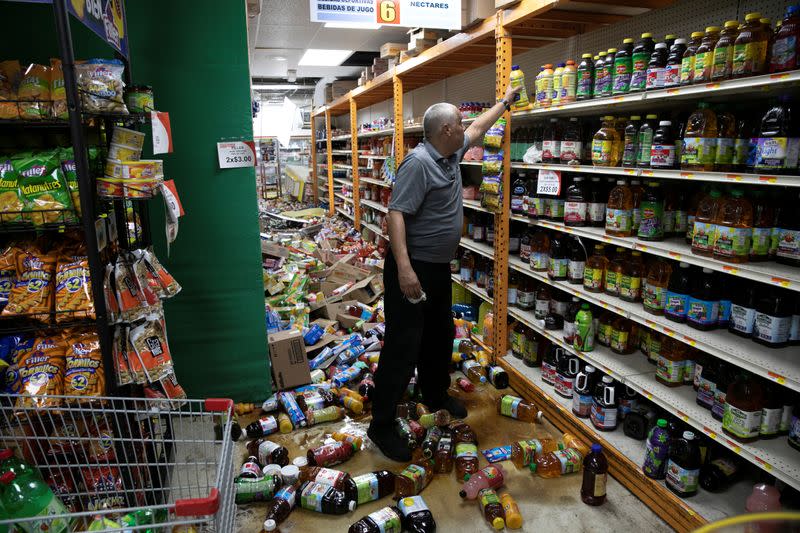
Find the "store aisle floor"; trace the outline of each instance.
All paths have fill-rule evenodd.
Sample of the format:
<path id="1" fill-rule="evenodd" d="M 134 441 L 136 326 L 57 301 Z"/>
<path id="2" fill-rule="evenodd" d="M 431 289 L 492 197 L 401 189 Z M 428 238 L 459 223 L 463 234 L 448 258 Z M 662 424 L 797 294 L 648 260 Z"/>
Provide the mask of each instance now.
<path id="1" fill-rule="evenodd" d="M 670 531 L 669 527 L 629 491 L 609 476 L 607 502 L 601 507 L 589 507 L 580 500 L 581 473 L 555 479 L 545 479 L 532 475 L 527 469 L 518 471 L 509 460 L 502 464 L 507 473 L 506 485 L 497 492 L 507 491 L 516 499 L 524 518 L 523 531 L 563 532 L 598 531 Z M 560 437 L 558 430 L 548 422 L 534 425 L 496 415 L 495 401 L 500 392 L 490 385 L 479 385 L 473 393 L 465 393 L 452 387 L 450 392 L 464 401 L 470 413 L 467 420 L 478 436 L 480 450 L 511 443 L 516 440 L 545 436 Z M 462 500 L 458 494 L 460 486 L 453 473 L 437 475 L 421 494 L 435 516 L 437 531 L 467 533 L 493 531 L 491 525 L 485 521 L 477 501 Z M 323 515 L 297 507 L 280 527 L 281 533 L 304 532 L 346 532 L 349 526 L 364 516 L 394 502 L 388 497 L 359 507 L 352 513 L 341 516 Z M 293 458 L 322 443 L 325 437 L 345 424 L 340 422 L 297 431 L 284 435 L 273 435 L 273 440 L 288 448 Z M 365 448 L 348 461 L 333 468 L 349 472 L 353 476 L 380 469 L 398 472 L 406 465 L 387 460 L 367 439 Z M 242 533 L 258 533 L 261 529 L 269 503 L 256 503 L 237 507 L 238 531 Z M 247 458 L 246 439 L 242 438 L 235 446 L 234 459 L 236 468 Z M 366 416 L 354 421 L 365 430 L 370 418 Z M 256 417 L 249 416 L 239 420 L 243 428 Z M 481 457 L 481 468 L 488 463 Z M 513 393 L 511 388 L 501 392 Z"/>

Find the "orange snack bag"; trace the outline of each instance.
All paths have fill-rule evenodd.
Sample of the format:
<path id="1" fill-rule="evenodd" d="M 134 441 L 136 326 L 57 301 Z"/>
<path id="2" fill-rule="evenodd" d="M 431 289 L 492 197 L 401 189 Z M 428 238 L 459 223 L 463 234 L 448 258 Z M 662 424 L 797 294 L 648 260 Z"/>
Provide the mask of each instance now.
<path id="1" fill-rule="evenodd" d="M 66 346 L 64 382 L 65 394 L 84 397 L 79 402 L 91 401 L 92 397 L 103 396 L 105 392 L 105 378 L 99 339 L 96 333 L 91 331 L 75 331 L 77 332 L 64 334 L 64 342 Z"/>
<path id="2" fill-rule="evenodd" d="M 61 339 L 53 337 L 40 337 L 35 339 L 18 352 L 19 373 L 22 387 L 16 402 L 16 408 L 25 410 L 33 408 L 52 407 L 62 406 L 62 399 L 51 397 L 55 395 L 64 395 L 64 389 L 65 347 Z"/>
<path id="3" fill-rule="evenodd" d="M 60 322 L 84 318 L 92 319 L 96 317 L 92 293 L 91 278 L 87 256 L 72 259 L 62 257 L 57 266 L 56 275 L 55 300 L 56 321 Z"/>
<path id="4" fill-rule="evenodd" d="M 9 295 L 9 301 L 2 313 L 4 316 L 29 315 L 34 319 L 45 323 L 49 322 L 50 313 L 53 307 L 53 279 L 55 275 L 56 259 L 54 254 L 44 254 L 34 245 L 29 245 L 18 251 L 16 258 L 17 279 Z"/>

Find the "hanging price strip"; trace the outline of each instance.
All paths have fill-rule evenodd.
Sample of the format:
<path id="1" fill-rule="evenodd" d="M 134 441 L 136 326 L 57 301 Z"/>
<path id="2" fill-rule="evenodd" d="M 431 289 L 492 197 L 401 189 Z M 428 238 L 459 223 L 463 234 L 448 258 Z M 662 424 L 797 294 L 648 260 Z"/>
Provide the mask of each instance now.
<path id="1" fill-rule="evenodd" d="M 561 193 L 561 171 L 549 170 L 540 170 L 539 172 L 537 186 L 537 194 L 541 194 L 557 196 Z"/>

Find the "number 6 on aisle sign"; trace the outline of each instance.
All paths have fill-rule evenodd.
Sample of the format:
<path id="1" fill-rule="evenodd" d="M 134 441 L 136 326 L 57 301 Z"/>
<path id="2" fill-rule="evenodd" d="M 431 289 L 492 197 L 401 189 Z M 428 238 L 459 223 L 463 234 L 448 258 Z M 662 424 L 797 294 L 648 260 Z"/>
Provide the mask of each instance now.
<path id="1" fill-rule="evenodd" d="M 378 5 L 377 14 L 377 23 L 382 24 L 399 24 L 400 20 L 400 8 L 398 0 L 376 0 Z"/>

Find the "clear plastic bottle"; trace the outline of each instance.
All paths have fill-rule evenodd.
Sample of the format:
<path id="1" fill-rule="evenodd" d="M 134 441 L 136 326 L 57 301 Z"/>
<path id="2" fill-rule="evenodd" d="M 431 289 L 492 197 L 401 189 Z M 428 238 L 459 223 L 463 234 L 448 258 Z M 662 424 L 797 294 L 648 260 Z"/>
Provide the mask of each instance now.
<path id="1" fill-rule="evenodd" d="M 536 457 L 534 462 L 530 466 L 531 471 L 543 478 L 553 478 L 580 471 L 583 458 L 580 452 L 572 448 L 566 448 L 561 443 L 558 450 L 548 453 L 544 453 Z"/>
<path id="2" fill-rule="evenodd" d="M 593 137 L 592 148 L 592 162 L 594 166 L 615 167 L 620 164 L 620 151 L 621 139 L 617 131 L 614 126 L 614 116 L 604 116 L 602 126 Z"/>
<path id="3" fill-rule="evenodd" d="M 657 259 L 651 263 L 644 285 L 643 296 L 643 306 L 646 311 L 652 314 L 663 315 L 664 311 L 666 293 L 672 271 L 670 264 L 660 259 Z"/>
<path id="4" fill-rule="evenodd" d="M 665 79 L 666 65 L 668 57 L 668 52 L 666 43 L 661 42 L 656 44 L 648 64 L 646 84 L 646 90 L 655 90 L 663 88 Z"/>
<path id="5" fill-rule="evenodd" d="M 605 233 L 612 236 L 623 237 L 628 237 L 632 236 L 633 201 L 633 195 L 631 190 L 624 179 L 617 179 L 617 186 L 612 189 L 609 195 L 606 211 Z"/>
<path id="6" fill-rule="evenodd" d="M 713 222 L 715 229 L 715 235 L 713 253 L 715 259 L 736 263 L 743 263 L 748 261 L 751 245 L 753 221 L 753 209 L 751 203 L 744 196 L 743 189 L 733 188 L 729 197 L 725 198 L 719 205 Z"/>
<path id="7" fill-rule="evenodd" d="M 714 225 L 714 221 L 717 217 L 717 213 L 722 202 L 721 197 L 721 192 L 717 189 L 712 189 L 699 202 L 697 208 L 693 225 L 691 248 L 693 254 L 707 256 L 712 256 L 714 251 L 716 235 L 716 229 Z"/>
<path id="8" fill-rule="evenodd" d="M 571 226 L 580 227 L 589 225 L 588 216 L 589 194 L 584 177 L 577 176 L 573 179 L 573 183 L 568 187 L 565 205 L 564 222 L 565 226 Z"/>
<path id="9" fill-rule="evenodd" d="M 716 149 L 718 133 L 716 116 L 707 103 L 700 102 L 697 109 L 689 117 L 683 143 L 681 155 L 681 168 L 685 170 L 693 170 L 710 171 L 714 170 L 714 163 L 716 159 Z"/>
<path id="10" fill-rule="evenodd" d="M 739 33 L 739 22 L 735 20 L 731 20 L 724 23 L 724 28 L 714 48 L 711 77 L 712 81 L 721 81 L 731 77 L 734 54 L 734 45 Z"/>
<path id="11" fill-rule="evenodd" d="M 651 152 L 656 121 L 658 116 L 653 114 L 648 114 L 640 126 L 637 136 L 638 155 L 637 158 L 637 166 L 643 168 L 649 168 L 650 162 Z"/>
<path id="12" fill-rule="evenodd" d="M 746 14 L 744 24 L 741 28 L 738 36 L 735 41 L 731 77 L 738 78 L 762 74 L 767 71 L 769 58 L 767 54 L 771 33 L 766 31 L 761 21 L 761 14 L 756 12 Z"/>
<path id="13" fill-rule="evenodd" d="M 604 279 L 604 292 L 612 296 L 618 297 L 623 266 L 627 259 L 625 249 L 621 247 L 617 247 L 614 254 L 610 260 L 607 267 Z"/>
<path id="14" fill-rule="evenodd" d="M 693 83 L 695 65 L 696 61 L 696 52 L 702 41 L 704 34 L 703 32 L 691 32 L 691 39 L 688 44 L 682 58 L 681 64 L 680 85 L 689 85 Z"/>
<path id="15" fill-rule="evenodd" d="M 735 148 L 737 132 L 737 124 L 736 119 L 733 114 L 729 112 L 727 106 L 719 105 L 716 112 L 718 135 L 717 140 L 715 158 L 715 170 L 722 172 L 727 172 L 733 170 L 735 154 Z"/>
<path id="16" fill-rule="evenodd" d="M 664 239 L 664 196 L 659 182 L 653 181 L 649 183 L 641 202 L 641 219 L 637 235 L 637 239 L 648 241 L 660 241 Z"/>
<path id="17" fill-rule="evenodd" d="M 565 63 L 558 63 L 553 72 L 551 92 L 551 105 L 556 106 L 561 104 L 561 92 L 563 81 L 563 74 Z"/>
<path id="18" fill-rule="evenodd" d="M 633 251 L 630 260 L 623 265 L 623 271 L 620 282 L 620 298 L 629 302 L 637 302 L 641 300 L 642 288 L 642 274 L 644 270 L 644 264 L 641 251 Z"/>
<path id="19" fill-rule="evenodd" d="M 594 81 L 595 75 L 594 62 L 590 53 L 583 53 L 581 61 L 577 68 L 577 79 L 576 100 L 581 101 L 591 99 L 594 95 Z"/>
<path id="20" fill-rule="evenodd" d="M 510 83 L 512 87 L 522 87 L 521 91 L 514 96 L 513 108 L 517 109 L 523 109 L 529 105 L 529 101 L 526 88 L 524 74 L 518 65 L 513 65 L 510 75 Z"/>
<path id="21" fill-rule="evenodd" d="M 584 279 L 583 284 L 585 289 L 589 291 L 598 293 L 603 292 L 603 282 L 605 278 L 605 272 L 608 265 L 608 261 L 604 254 L 604 246 L 600 244 L 595 244 L 593 254 L 587 259 L 584 271 Z"/>
<path id="22" fill-rule="evenodd" d="M 721 29 L 716 26 L 710 26 L 705 29 L 705 33 L 700 45 L 697 49 L 695 55 L 695 65 L 693 79 L 694 84 L 711 82 L 711 75 L 713 64 L 714 49 L 719 38 Z"/>

